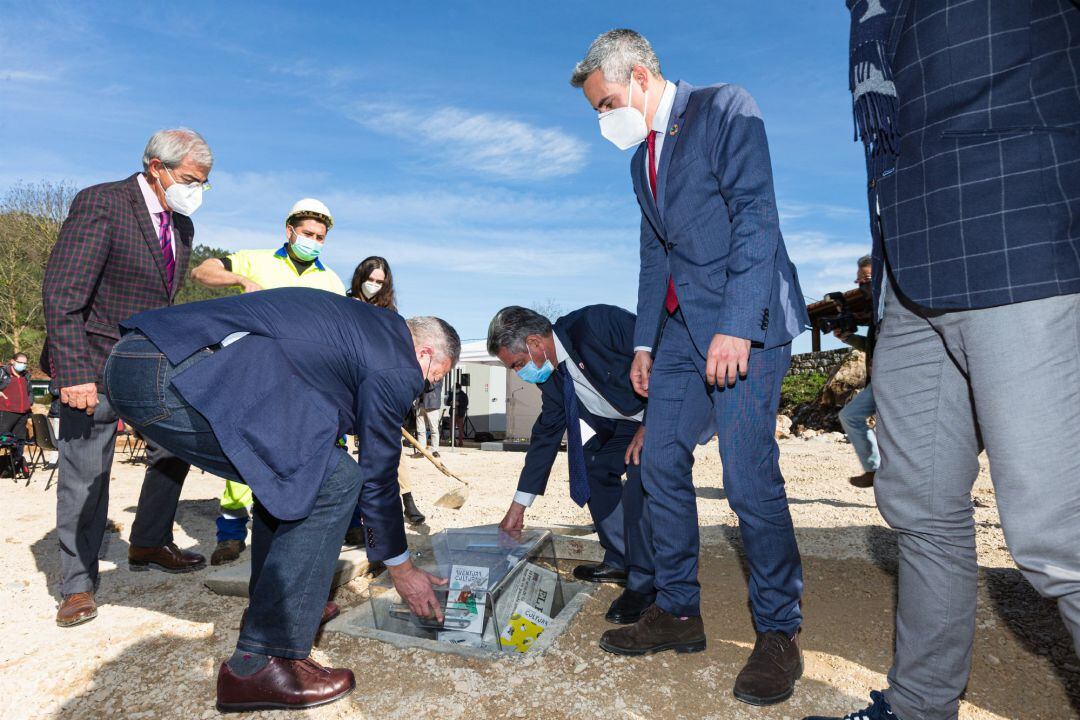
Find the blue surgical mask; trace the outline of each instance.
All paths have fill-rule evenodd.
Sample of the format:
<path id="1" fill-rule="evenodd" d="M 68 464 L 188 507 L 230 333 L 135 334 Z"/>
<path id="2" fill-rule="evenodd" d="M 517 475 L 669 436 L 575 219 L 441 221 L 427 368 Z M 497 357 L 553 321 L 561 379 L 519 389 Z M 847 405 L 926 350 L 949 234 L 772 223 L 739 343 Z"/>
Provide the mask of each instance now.
<path id="1" fill-rule="evenodd" d="M 27 367 L 26 363 L 17 362 L 13 364 L 13 366 L 15 371 L 21 373 L 26 371 Z"/>
<path id="2" fill-rule="evenodd" d="M 545 350 L 545 361 L 543 365 L 538 367 L 532 358 L 530 350 L 530 359 L 528 363 L 517 371 L 517 374 L 523 381 L 534 384 L 538 384 L 546 382 L 550 377 L 554 370 L 553 364 L 547 358 Z"/>
<path id="3" fill-rule="evenodd" d="M 291 245 L 291 249 L 294 255 L 299 259 L 306 262 L 311 262 L 318 258 L 323 248 L 323 243 L 301 234 L 297 234 L 295 240 Z"/>

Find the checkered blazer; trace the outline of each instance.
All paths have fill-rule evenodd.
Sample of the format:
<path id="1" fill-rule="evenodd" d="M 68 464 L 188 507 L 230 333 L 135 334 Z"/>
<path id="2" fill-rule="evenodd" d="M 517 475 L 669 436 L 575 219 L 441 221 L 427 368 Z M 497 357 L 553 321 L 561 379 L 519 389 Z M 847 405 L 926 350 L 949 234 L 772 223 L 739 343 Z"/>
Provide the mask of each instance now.
<path id="1" fill-rule="evenodd" d="M 1080 0 L 909 0 L 907 12 L 895 20 L 892 66 L 900 104 L 900 150 L 895 166 L 870 164 L 870 207 L 880 200 L 881 224 L 873 223 L 877 279 L 886 259 L 903 293 L 922 306 L 943 310 L 987 307 L 1080 292 Z"/>
<path id="2" fill-rule="evenodd" d="M 174 212 L 176 266 L 172 294 L 168 291 L 164 261 L 157 233 L 135 175 L 126 179 L 85 188 L 76 195 L 47 265 L 43 288 L 47 340 L 41 366 L 49 372 L 57 386 L 64 387 L 93 382 L 99 384 L 106 357 L 119 337 L 119 322 L 135 313 L 171 304 L 187 273 L 194 231 L 190 218 Z"/>

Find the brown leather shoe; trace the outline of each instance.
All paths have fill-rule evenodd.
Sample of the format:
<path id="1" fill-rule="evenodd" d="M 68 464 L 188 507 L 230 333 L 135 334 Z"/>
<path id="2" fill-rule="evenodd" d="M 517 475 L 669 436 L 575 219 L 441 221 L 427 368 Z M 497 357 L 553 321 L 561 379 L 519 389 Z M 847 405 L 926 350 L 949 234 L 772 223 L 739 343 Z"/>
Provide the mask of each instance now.
<path id="1" fill-rule="evenodd" d="M 335 603 L 331 601 L 327 601 L 324 607 L 319 624 L 321 626 L 326 624 L 340 615 L 340 607 Z M 246 607 L 242 614 L 240 625 L 241 630 L 242 629 L 246 618 L 247 609 Z"/>
<path id="2" fill-rule="evenodd" d="M 869 488 L 873 486 L 875 477 L 875 472 L 871 471 L 870 472 L 866 472 L 861 475 L 851 477 L 849 481 L 852 486 L 860 488 Z"/>
<path id="3" fill-rule="evenodd" d="M 681 620 L 653 604 L 644 613 L 636 623 L 621 628 L 609 630 L 603 633 L 599 645 L 603 650 L 617 654 L 634 656 L 674 649 L 678 653 L 700 652 L 706 649 L 706 639 L 701 616 L 692 616 Z"/>
<path id="4" fill-rule="evenodd" d="M 736 698 L 751 705 L 764 706 L 781 702 L 791 697 L 796 682 L 803 674 L 803 661 L 796 637 L 792 638 L 781 632 L 772 631 L 758 634 L 754 649 L 748 661 L 736 679 L 733 692 Z"/>
<path id="5" fill-rule="evenodd" d="M 240 555 L 246 547 L 245 541 L 233 539 L 229 540 L 220 541 L 217 545 L 211 556 L 211 565 L 217 566 L 231 562 L 238 559 Z"/>
<path id="6" fill-rule="evenodd" d="M 56 617 L 56 624 L 61 627 L 70 627 L 84 623 L 94 619 L 97 615 L 97 607 L 93 592 L 82 592 L 69 595 L 64 597 L 62 602 L 58 609 Z"/>
<path id="7" fill-rule="evenodd" d="M 205 557 L 197 553 L 181 550 L 174 542 L 164 546 L 149 548 L 130 545 L 128 549 L 129 568 L 134 571 L 146 571 L 152 567 L 170 573 L 185 573 L 199 570 L 205 567 L 206 563 Z"/>
<path id="8" fill-rule="evenodd" d="M 242 677 L 235 675 L 225 662 L 220 666 L 217 685 L 217 711 L 222 712 L 239 712 L 266 709 L 299 709 L 315 707 L 335 701 L 351 693 L 355 687 L 355 677 L 350 669 L 326 669 L 311 659 L 295 660 L 270 656 L 268 664 L 253 675 Z"/>

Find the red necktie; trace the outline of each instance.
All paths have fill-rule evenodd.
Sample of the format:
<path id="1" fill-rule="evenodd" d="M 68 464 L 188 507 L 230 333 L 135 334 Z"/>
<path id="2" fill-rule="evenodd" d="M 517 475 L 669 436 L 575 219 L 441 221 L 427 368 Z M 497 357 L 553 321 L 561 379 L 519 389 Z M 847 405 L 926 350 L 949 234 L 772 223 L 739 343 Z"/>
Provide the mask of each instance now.
<path id="1" fill-rule="evenodd" d="M 647 145 L 648 177 L 654 201 L 657 199 L 656 178 L 655 145 L 655 138 L 658 131 L 651 131 L 647 137 Z M 665 300 L 665 308 L 669 314 L 673 314 L 679 307 L 679 303 L 673 282 L 673 278 L 669 275 L 669 283 L 667 289 Z"/>

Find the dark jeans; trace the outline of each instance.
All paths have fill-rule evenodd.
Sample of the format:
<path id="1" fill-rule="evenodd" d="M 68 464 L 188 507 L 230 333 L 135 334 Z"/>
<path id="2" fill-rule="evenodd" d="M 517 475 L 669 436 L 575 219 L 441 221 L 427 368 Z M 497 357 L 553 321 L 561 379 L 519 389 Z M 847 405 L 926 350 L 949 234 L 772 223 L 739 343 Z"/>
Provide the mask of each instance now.
<path id="1" fill-rule="evenodd" d="M 184 400 L 171 385 L 173 376 L 211 355 L 212 350 L 202 349 L 174 367 L 150 340 L 138 333 L 132 333 L 121 339 L 114 348 L 105 366 L 104 377 L 105 390 L 115 411 L 151 444 L 163 447 L 179 458 L 210 473 L 231 479 L 239 479 L 237 471 L 225 456 L 207 420 Z"/>
<path id="2" fill-rule="evenodd" d="M 339 459 L 335 470 L 323 480 L 311 512 L 307 517 L 297 521 L 283 521 L 273 517 L 259 502 L 256 495 L 253 513 L 249 610 L 236 647 L 241 650 L 295 659 L 307 658 L 314 640 L 325 603 L 330 593 L 333 574 L 352 511 L 356 506 L 362 484 L 359 465 L 349 457 L 345 450 L 338 450 Z"/>
<path id="3" fill-rule="evenodd" d="M 237 647 L 245 651 L 296 659 L 308 657 L 330 587 L 343 536 L 361 488 L 360 467 L 342 450 L 336 468 L 327 478 L 312 480 L 322 483 L 310 516 L 296 521 L 281 521 L 271 515 L 256 500 L 252 541 L 252 561 L 248 612 Z M 145 437 L 195 466 L 220 476 L 243 481 L 222 450 L 207 420 L 184 400 L 171 386 L 172 376 L 212 354 L 210 349 L 201 350 L 175 366 L 149 340 L 136 333 L 120 340 L 105 367 L 105 387 L 118 414 Z"/>

